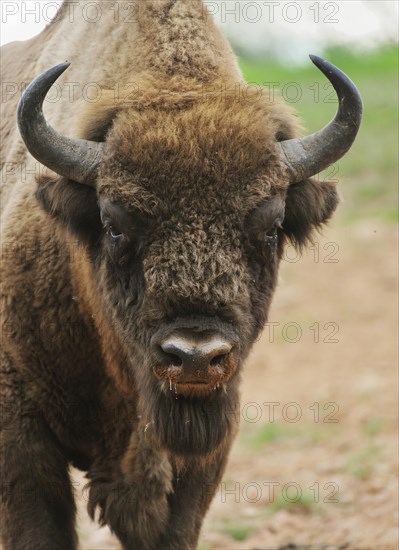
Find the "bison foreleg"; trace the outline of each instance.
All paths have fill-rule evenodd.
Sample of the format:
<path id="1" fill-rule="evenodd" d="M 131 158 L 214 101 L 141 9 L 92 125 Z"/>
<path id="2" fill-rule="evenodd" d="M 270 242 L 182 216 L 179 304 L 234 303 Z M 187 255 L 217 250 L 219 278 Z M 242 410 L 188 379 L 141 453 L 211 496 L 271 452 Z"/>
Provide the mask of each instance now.
<path id="1" fill-rule="evenodd" d="M 228 447 L 211 456 L 205 458 L 185 459 L 179 459 L 176 463 L 176 471 L 173 486 L 174 491 L 169 496 L 170 515 L 168 525 L 166 530 L 156 545 L 156 550 L 192 550 L 196 548 L 203 519 L 220 482 L 227 461 Z"/>
<path id="2" fill-rule="evenodd" d="M 169 516 L 168 502 L 167 498 L 172 489 L 172 468 L 165 452 L 159 449 L 151 437 L 150 432 L 146 433 L 143 426 L 133 434 L 127 451 L 123 459 L 121 470 L 116 479 L 114 475 L 108 473 L 100 466 L 92 468 L 88 475 L 93 480 L 89 483 L 90 489 L 89 514 L 94 517 L 96 507 L 100 507 L 100 523 L 107 524 L 120 540 L 126 550 L 154 550 L 157 541 L 166 528 Z"/>
<path id="3" fill-rule="evenodd" d="M 3 423 L 0 438 L 1 443 L 0 458 L 0 500 L 1 534 L 5 550 L 73 550 L 78 547 L 74 528 L 75 508 L 68 472 L 68 465 L 49 430 L 41 419 L 35 418 L 32 411 Z"/>

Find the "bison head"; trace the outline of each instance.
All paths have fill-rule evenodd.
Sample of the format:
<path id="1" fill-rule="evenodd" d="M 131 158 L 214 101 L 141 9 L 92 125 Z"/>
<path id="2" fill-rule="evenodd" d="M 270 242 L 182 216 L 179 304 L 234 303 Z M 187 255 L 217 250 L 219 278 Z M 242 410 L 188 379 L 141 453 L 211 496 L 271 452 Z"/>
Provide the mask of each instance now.
<path id="1" fill-rule="evenodd" d="M 240 367 L 264 325 L 277 277 L 277 270 L 287 239 L 300 246 L 311 238 L 312 231 L 329 218 L 338 203 L 334 185 L 310 178 L 343 155 L 353 142 L 360 123 L 361 105 L 357 90 L 346 76 L 327 62 L 314 58 L 314 62 L 330 79 L 339 95 L 340 107 L 334 120 L 317 134 L 294 140 L 291 116 L 281 104 L 272 104 L 267 98 L 247 95 L 238 98 L 202 89 L 191 82 L 169 81 L 167 94 L 155 82 L 142 86 L 143 92 L 134 104 L 113 109 L 110 125 L 95 119 L 87 124 L 85 140 L 74 140 L 61 135 L 45 123 L 41 107 L 49 87 L 69 65 L 63 64 L 47 71 L 30 85 L 20 103 L 18 116 L 21 133 L 31 155 L 61 176 L 40 178 L 37 196 L 44 208 L 78 237 L 85 247 L 86 284 L 96 296 L 96 315 L 104 320 L 98 330 L 109 333 L 120 348 L 116 377 L 138 388 L 138 411 L 163 446 L 179 454 L 206 453 L 220 445 L 233 432 Z M 108 127 L 99 137 L 98 128 Z"/>

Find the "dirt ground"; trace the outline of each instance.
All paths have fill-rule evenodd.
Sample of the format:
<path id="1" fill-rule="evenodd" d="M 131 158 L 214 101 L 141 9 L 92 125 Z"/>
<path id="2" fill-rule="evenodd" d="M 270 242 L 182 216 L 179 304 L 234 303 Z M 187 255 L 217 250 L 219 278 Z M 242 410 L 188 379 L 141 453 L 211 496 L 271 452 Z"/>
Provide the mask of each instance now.
<path id="1" fill-rule="evenodd" d="M 326 230 L 317 247 L 298 259 L 290 248 L 282 265 L 280 279 L 270 317 L 271 322 L 256 345 L 243 373 L 240 434 L 234 446 L 223 482 L 213 502 L 202 531 L 199 550 L 261 550 L 282 548 L 396 550 L 399 546 L 397 527 L 398 494 L 397 489 L 398 452 L 397 447 L 397 227 L 367 220 L 339 228 L 333 225 Z M 88 519 L 83 498 L 79 506 L 79 531 L 82 550 L 108 550 L 121 548 L 107 529 L 100 529 Z M 83 475 L 73 472 L 78 490 L 84 485 Z"/>

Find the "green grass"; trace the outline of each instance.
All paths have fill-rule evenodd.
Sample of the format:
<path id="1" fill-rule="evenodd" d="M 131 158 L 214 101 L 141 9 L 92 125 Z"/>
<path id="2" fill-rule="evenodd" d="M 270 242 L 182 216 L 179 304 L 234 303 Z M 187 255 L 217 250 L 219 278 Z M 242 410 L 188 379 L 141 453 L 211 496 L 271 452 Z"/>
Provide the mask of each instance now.
<path id="1" fill-rule="evenodd" d="M 339 215 L 342 221 L 350 221 L 367 217 L 378 218 L 388 222 L 398 221 L 397 198 L 398 177 L 397 162 L 398 140 L 398 54 L 395 46 L 388 46 L 373 52 L 359 53 L 337 48 L 329 50 L 323 56 L 343 70 L 355 82 L 362 96 L 364 107 L 364 117 L 359 134 L 351 150 L 338 164 L 338 173 L 333 177 L 341 183 L 339 187 L 345 199 L 339 211 Z M 337 105 L 334 94 L 330 95 L 333 88 L 324 89 L 327 80 L 314 66 L 310 61 L 302 67 L 288 67 L 272 62 L 263 62 L 259 60 L 241 59 L 240 63 L 247 82 L 267 85 L 272 82 L 279 82 L 280 93 L 298 113 L 303 122 L 307 132 L 312 132 L 322 127 L 334 115 Z M 289 82 L 295 82 L 301 96 L 296 103 L 287 93 L 294 90 L 286 87 Z M 328 177 L 328 172 L 318 177 Z"/>
<path id="2" fill-rule="evenodd" d="M 239 437 L 242 441 L 243 447 L 252 451 L 260 451 L 265 445 L 278 442 L 282 442 L 293 437 L 300 435 L 300 431 L 293 425 L 277 421 L 272 423 L 270 422 L 261 424 L 252 429 L 250 429 L 246 432 L 242 431 Z"/>
<path id="3" fill-rule="evenodd" d="M 384 426 L 384 419 L 383 419 L 379 417 L 375 417 L 377 418 L 373 418 L 368 421 L 364 428 L 366 435 L 372 438 L 379 434 L 382 430 Z"/>
<path id="4" fill-rule="evenodd" d="M 314 445 L 334 436 L 339 431 L 339 427 L 334 425 L 328 424 L 305 426 L 301 426 L 283 421 L 277 421 L 273 422 L 265 422 L 255 426 L 250 425 L 242 428 L 238 436 L 237 447 L 240 451 L 244 453 L 261 451 L 268 445 L 274 444 L 285 445 L 293 440 L 299 442 L 301 446 L 308 446 Z"/>
<path id="5" fill-rule="evenodd" d="M 254 528 L 252 526 L 240 524 L 232 525 L 234 524 L 226 524 L 222 529 L 223 532 L 228 535 L 233 539 L 240 542 L 247 540 L 252 533 L 254 532 Z"/>
<path id="6" fill-rule="evenodd" d="M 294 503 L 284 498 L 282 494 L 278 494 L 275 498 L 272 503 L 267 505 L 267 509 L 266 511 L 267 515 L 271 515 L 281 510 L 285 509 L 301 513 L 307 513 L 315 511 L 317 507 L 317 504 L 314 499 L 314 495 L 310 493 L 303 493 Z"/>
<path id="7" fill-rule="evenodd" d="M 374 470 L 375 465 L 379 459 L 381 450 L 381 446 L 373 443 L 351 456 L 346 463 L 345 469 L 361 480 L 365 480 L 370 478 Z"/>

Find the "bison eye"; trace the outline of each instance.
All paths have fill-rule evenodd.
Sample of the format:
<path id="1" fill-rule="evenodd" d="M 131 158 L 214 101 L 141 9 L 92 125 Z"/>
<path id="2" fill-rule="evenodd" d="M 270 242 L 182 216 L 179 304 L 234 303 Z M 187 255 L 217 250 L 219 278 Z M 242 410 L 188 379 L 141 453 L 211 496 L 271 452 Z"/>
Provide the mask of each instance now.
<path id="1" fill-rule="evenodd" d="M 273 245 L 277 244 L 278 238 L 277 229 L 275 229 L 271 232 L 267 232 L 264 236 L 264 239 L 265 241 L 268 246 L 275 246 Z"/>
<path id="2" fill-rule="evenodd" d="M 278 235 L 278 230 L 282 228 L 282 222 L 283 220 L 279 218 L 279 219 L 275 220 L 273 224 L 264 234 L 265 242 L 270 243 L 277 241 Z"/>
<path id="3" fill-rule="evenodd" d="M 109 227 L 108 225 L 107 232 L 108 234 L 112 239 L 117 240 L 123 237 L 123 233 L 118 230 L 118 229 L 111 225 Z"/>
<path id="4" fill-rule="evenodd" d="M 274 223 L 272 227 L 264 233 L 263 234 L 263 239 L 262 239 L 266 245 L 270 248 L 273 253 L 278 243 L 278 232 L 282 227 L 282 219 L 277 219 Z"/>

